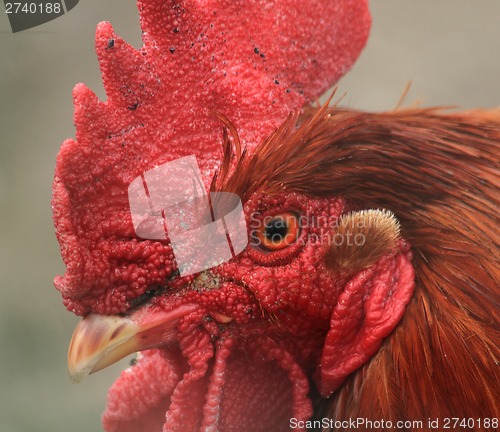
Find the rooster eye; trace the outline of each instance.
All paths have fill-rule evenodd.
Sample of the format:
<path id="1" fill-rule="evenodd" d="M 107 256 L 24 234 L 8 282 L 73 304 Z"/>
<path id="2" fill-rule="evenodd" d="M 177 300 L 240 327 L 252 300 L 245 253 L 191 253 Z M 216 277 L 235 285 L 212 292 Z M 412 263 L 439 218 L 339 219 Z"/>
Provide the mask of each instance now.
<path id="1" fill-rule="evenodd" d="M 254 231 L 253 239 L 262 249 L 273 251 L 282 249 L 294 243 L 299 236 L 300 230 L 299 222 L 297 216 L 293 213 L 283 213 L 272 217 L 264 219 L 262 225 Z"/>

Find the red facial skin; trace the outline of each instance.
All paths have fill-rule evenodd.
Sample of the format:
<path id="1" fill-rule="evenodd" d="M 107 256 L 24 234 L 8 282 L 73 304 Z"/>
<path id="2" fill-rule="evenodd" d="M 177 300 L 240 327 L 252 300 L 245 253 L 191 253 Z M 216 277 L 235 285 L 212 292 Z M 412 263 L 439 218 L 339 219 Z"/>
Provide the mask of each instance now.
<path id="1" fill-rule="evenodd" d="M 138 1 L 144 45 L 137 51 L 116 35 L 108 22 L 99 24 L 96 34 L 96 48 L 108 101 L 100 102 L 91 90 L 80 83 L 74 88 L 76 139 L 63 142 L 57 161 L 54 184 L 53 209 L 57 235 L 66 267 L 65 277 L 55 279 L 56 288 L 62 293 L 65 306 L 78 315 L 94 312 L 113 314 L 126 311 L 131 300 L 157 284 L 162 285 L 172 274 L 170 246 L 137 240 L 130 218 L 127 189 L 132 180 L 153 167 L 183 156 L 195 154 L 207 187 L 220 165 L 222 145 L 221 123 L 213 113 L 223 114 L 235 125 L 242 144 L 250 153 L 293 111 L 319 96 L 350 68 L 366 42 L 370 23 L 366 0 L 309 1 L 306 5 L 302 1 L 208 2 L 186 1 L 176 4 L 154 0 Z"/>
<path id="2" fill-rule="evenodd" d="M 111 389 L 103 421 L 106 431 L 203 430 L 288 430 L 291 416 L 304 421 L 312 415 L 309 383 L 313 375 L 321 393 L 327 397 L 347 375 L 368 360 L 401 316 L 413 290 L 411 259 L 407 244 L 358 275 L 335 274 L 323 264 L 330 227 L 345 210 L 344 200 L 334 197 L 320 199 L 287 192 L 269 195 L 263 190 L 253 194 L 244 204 L 249 227 L 255 218 L 292 212 L 316 223 L 305 223 L 296 242 L 281 250 L 268 252 L 251 245 L 233 260 L 204 272 L 202 279 L 175 277 L 177 268 L 169 242 L 137 239 L 131 220 L 127 189 L 132 180 L 154 166 L 195 153 L 207 187 L 222 161 L 222 129 L 213 112 L 223 114 L 235 125 L 243 145 L 250 154 L 289 114 L 325 91 L 352 65 L 366 41 L 370 21 L 365 0 L 309 1 L 202 2 L 188 1 L 178 4 L 153 0 L 138 2 L 145 45 L 137 51 L 116 36 L 107 22 L 98 25 L 96 47 L 108 100 L 102 103 L 82 84 L 74 89 L 76 141 L 66 140 L 58 156 L 54 184 L 53 210 L 57 234 L 67 273 L 55 279 L 55 287 L 62 293 L 64 305 L 75 314 L 133 314 L 145 292 L 156 291 L 145 307 L 164 312 L 185 304 L 198 306 L 178 322 L 176 343 L 142 353 L 137 365 L 124 373 Z M 391 325 L 377 325 L 371 333 L 363 319 L 376 314 L 375 323 L 387 321 L 382 308 L 397 293 L 397 307 L 391 310 Z"/>
<path id="3" fill-rule="evenodd" d="M 165 294 L 154 297 L 148 307 L 167 311 L 185 304 L 199 305 L 198 309 L 183 318 L 177 328 L 178 346 L 148 351 L 131 370 L 126 371 L 110 392 L 104 423 L 107 431 L 144 430 L 151 423 L 161 426 L 165 420 L 165 410 L 168 405 L 164 430 L 197 430 L 204 427 L 220 430 L 234 430 L 243 424 L 247 430 L 288 430 L 290 417 L 306 421 L 312 414 L 309 380 L 320 362 L 334 307 L 341 292 L 352 304 L 349 313 L 354 316 L 358 313 L 356 292 L 365 297 L 370 294 L 357 279 L 330 272 L 323 263 L 328 234 L 345 206 L 340 199 L 311 199 L 295 194 L 282 194 L 275 197 L 256 195 L 246 203 L 247 224 L 252 227 L 250 220 L 287 212 L 303 215 L 301 232 L 295 244 L 278 251 L 269 252 L 252 245 L 235 259 L 209 270 L 203 283 L 193 281 L 193 277 L 177 279 L 167 285 Z M 412 280 L 412 272 L 407 247 L 402 246 L 402 253 L 390 255 L 377 266 L 365 272 L 372 281 L 374 273 L 394 272 L 399 266 Z M 342 333 L 357 332 L 360 321 L 341 317 Z M 364 334 L 363 349 L 372 349 L 369 329 Z M 136 406 L 138 396 L 147 401 L 139 411 Z M 354 295 L 346 295 L 346 283 L 350 280 Z M 340 365 L 341 373 L 344 377 L 350 365 Z M 260 414 L 256 417 L 248 407 L 253 404 Z M 158 392 L 158 383 L 160 379 L 167 384 Z M 343 349 L 350 350 L 348 337 Z M 223 322 L 226 316 L 234 319 L 228 323 Z M 154 367 L 153 358 L 161 363 Z M 190 416 L 184 415 L 189 406 Z"/>

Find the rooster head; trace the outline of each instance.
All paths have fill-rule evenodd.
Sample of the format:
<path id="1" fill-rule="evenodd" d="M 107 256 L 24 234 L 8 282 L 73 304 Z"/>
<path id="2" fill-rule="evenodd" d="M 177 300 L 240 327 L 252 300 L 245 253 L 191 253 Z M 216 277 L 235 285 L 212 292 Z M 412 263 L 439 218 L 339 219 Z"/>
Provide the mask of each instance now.
<path id="1" fill-rule="evenodd" d="M 310 117 L 301 107 L 320 95 L 351 67 L 366 41 L 370 21 L 366 1 L 138 1 L 144 45 L 138 51 L 116 36 L 108 22 L 97 26 L 96 48 L 108 99 L 103 103 L 82 84 L 74 87 L 76 139 L 64 142 L 57 161 L 53 191 L 54 222 L 67 273 L 54 279 L 66 307 L 83 318 L 75 331 L 69 353 L 70 374 L 76 380 L 140 350 L 136 363 L 123 373 L 110 391 L 103 422 L 107 431 L 202 430 L 288 430 L 290 418 L 306 420 L 313 414 L 310 394 L 317 391 L 327 398 L 348 375 L 368 360 L 400 320 L 413 291 L 413 269 L 408 245 L 400 236 L 395 216 L 386 211 L 363 209 L 361 204 L 330 193 L 336 173 L 323 170 L 322 155 L 347 129 L 336 128 L 336 136 L 325 126 L 331 115 L 326 107 Z M 168 190 L 188 190 L 194 178 L 204 201 L 213 193 L 237 198 L 236 205 L 210 203 L 212 221 L 226 220 L 224 240 L 231 244 L 231 258 L 185 273 L 172 238 L 176 230 L 161 209 L 157 218 L 141 219 L 150 235 L 140 235 L 141 226 L 135 223 L 131 191 L 134 184 L 150 198 L 154 184 L 149 182 L 159 168 L 181 161 L 195 161 L 188 170 L 152 178 L 163 182 L 157 194 L 170 197 Z M 241 216 L 234 224 L 240 235 L 243 229 L 244 244 L 237 250 L 227 231 L 227 218 L 216 218 L 235 208 Z M 197 234 L 190 237 L 189 248 L 193 257 L 207 252 Z"/>

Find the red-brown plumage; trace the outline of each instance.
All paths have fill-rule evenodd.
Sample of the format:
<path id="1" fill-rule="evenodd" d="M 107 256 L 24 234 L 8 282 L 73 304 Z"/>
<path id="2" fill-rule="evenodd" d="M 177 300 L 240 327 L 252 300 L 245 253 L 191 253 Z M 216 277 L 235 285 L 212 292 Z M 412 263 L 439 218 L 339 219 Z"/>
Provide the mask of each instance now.
<path id="1" fill-rule="evenodd" d="M 491 418 L 497 416 L 500 400 L 499 349 L 500 344 L 499 317 L 500 260 L 498 218 L 500 176 L 499 167 L 500 122 L 487 119 L 479 113 L 464 115 L 441 115 L 434 111 L 407 111 L 383 115 L 361 115 L 363 134 L 368 132 L 369 138 L 347 143 L 345 149 L 354 153 L 356 147 L 365 146 L 372 157 L 369 164 L 348 160 L 339 171 L 351 178 L 351 187 L 341 180 L 339 187 L 352 192 L 352 197 L 391 209 L 400 217 L 404 234 L 411 242 L 415 250 L 416 292 L 401 323 L 372 361 L 355 375 L 332 403 L 330 413 L 341 418 L 367 415 L 389 419 L 417 419 L 457 417 L 466 418 Z M 356 162 L 363 164 L 365 169 L 353 175 L 353 166 Z M 361 182 L 369 191 L 357 190 L 356 182 Z M 475 430 L 495 430 L 482 426 L 476 423 Z M 374 391 L 380 397 L 373 399 Z"/>
<path id="2" fill-rule="evenodd" d="M 271 191 L 289 190 L 315 196 L 343 195 L 353 208 L 383 208 L 392 210 L 401 222 L 402 235 L 412 244 L 416 277 L 416 292 L 402 321 L 373 358 L 350 378 L 325 405 L 317 416 L 325 415 L 335 419 L 363 418 L 393 420 L 457 417 L 472 418 L 493 418 L 500 402 L 499 348 L 500 344 L 499 317 L 500 258 L 498 220 L 500 173 L 500 114 L 497 110 L 449 114 L 439 109 L 410 109 L 378 114 L 338 109 L 324 109 L 311 110 L 303 117 L 292 116 L 248 159 L 243 158 L 237 171 L 246 173 L 228 178 L 221 187 L 243 194 L 263 187 Z"/>
<path id="3" fill-rule="evenodd" d="M 247 2 L 186 0 L 182 2 L 139 0 L 144 46 L 136 51 L 115 35 L 107 22 L 98 27 L 96 45 L 108 100 L 102 103 L 83 84 L 74 88 L 77 139 L 65 141 L 58 157 L 54 187 L 54 220 L 67 272 L 55 281 L 67 308 L 79 315 L 87 315 L 78 329 L 69 356 L 74 377 L 106 365 L 106 356 L 122 343 L 147 351 L 111 388 L 103 423 L 107 431 L 212 430 L 289 431 L 291 416 L 299 421 L 326 416 L 334 420 L 362 417 L 372 420 L 417 420 L 443 416 L 493 417 L 498 400 L 498 301 L 499 255 L 497 220 L 499 175 L 498 152 L 500 121 L 498 113 L 445 114 L 437 110 L 406 110 L 377 114 L 326 108 L 301 110 L 301 106 L 332 84 L 352 64 L 366 40 L 369 18 L 365 0 L 255 1 Z M 130 182 L 151 168 L 190 154 L 196 154 L 206 188 L 237 194 L 242 200 L 251 242 L 239 256 L 198 274 L 181 277 L 169 240 L 145 240 L 135 234 L 127 192 Z M 265 220 L 284 216 L 302 221 L 292 240 L 269 250 L 252 241 L 268 234 Z M 363 236 L 361 245 L 331 244 L 336 237 Z M 97 349 L 87 357 L 77 354 L 87 336 Z M 129 331 L 131 340 L 119 340 Z"/>
<path id="4" fill-rule="evenodd" d="M 338 110 L 329 114 L 323 108 L 297 134 L 301 139 L 284 140 L 283 154 L 294 154 L 296 144 L 287 149 L 290 142 L 300 142 L 305 156 L 316 150 L 321 157 L 309 156 L 318 166 L 311 166 L 308 155 L 283 166 L 295 171 L 288 177 L 278 177 L 274 182 L 285 188 L 315 195 L 341 193 L 357 206 L 386 208 L 394 212 L 401 222 L 402 234 L 413 246 L 416 277 L 416 292 L 402 321 L 374 357 L 348 380 L 326 405 L 324 414 L 336 419 L 361 418 L 394 420 L 456 417 L 471 418 L 495 418 L 500 401 L 499 348 L 499 313 L 500 259 L 498 219 L 500 174 L 500 115 L 498 111 L 448 114 L 436 109 L 406 110 L 377 114 Z M 477 425 L 475 430 L 491 430 Z"/>

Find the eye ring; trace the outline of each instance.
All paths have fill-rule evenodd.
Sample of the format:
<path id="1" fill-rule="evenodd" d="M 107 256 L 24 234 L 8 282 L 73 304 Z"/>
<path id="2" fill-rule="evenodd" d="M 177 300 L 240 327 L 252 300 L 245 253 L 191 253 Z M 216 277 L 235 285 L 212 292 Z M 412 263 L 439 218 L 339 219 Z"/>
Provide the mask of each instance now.
<path id="1" fill-rule="evenodd" d="M 261 248 L 268 251 L 274 251 L 281 250 L 295 243 L 300 234 L 300 227 L 299 220 L 296 214 L 291 212 L 278 214 L 263 220 L 261 224 L 254 232 L 252 237 L 257 245 Z"/>

